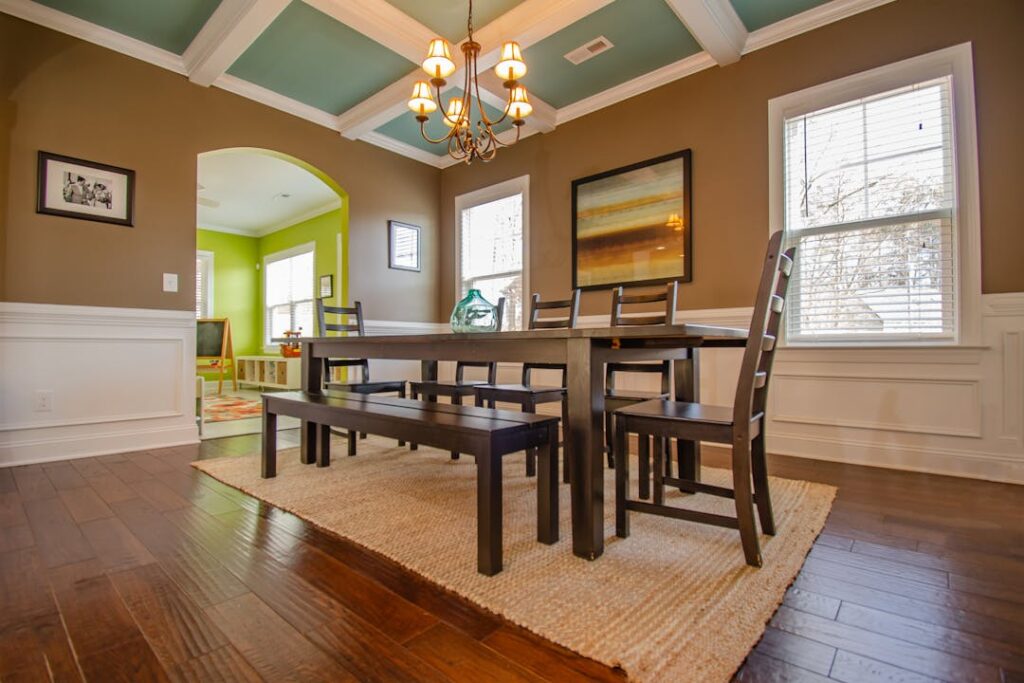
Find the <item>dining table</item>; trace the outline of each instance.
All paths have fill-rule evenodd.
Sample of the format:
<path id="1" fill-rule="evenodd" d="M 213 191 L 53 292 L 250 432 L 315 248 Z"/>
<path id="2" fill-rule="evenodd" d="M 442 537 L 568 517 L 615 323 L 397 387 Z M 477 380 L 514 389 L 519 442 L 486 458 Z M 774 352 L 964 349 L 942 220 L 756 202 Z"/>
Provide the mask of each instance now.
<path id="1" fill-rule="evenodd" d="M 592 560 L 603 554 L 605 537 L 604 464 L 604 365 L 609 362 L 673 360 L 673 393 L 676 401 L 699 402 L 699 363 L 701 349 L 745 346 L 748 330 L 688 323 L 684 324 L 525 330 L 481 333 L 449 333 L 315 337 L 302 337 L 302 391 L 324 393 L 324 358 L 358 358 L 420 361 L 423 381 L 438 380 L 438 361 L 473 361 L 564 364 L 567 368 L 568 425 L 563 425 L 563 453 L 570 467 L 572 550 L 576 556 Z M 700 479 L 700 444 L 690 442 L 677 443 L 682 478 Z M 316 448 L 316 425 L 302 422 L 302 462 L 311 462 Z"/>

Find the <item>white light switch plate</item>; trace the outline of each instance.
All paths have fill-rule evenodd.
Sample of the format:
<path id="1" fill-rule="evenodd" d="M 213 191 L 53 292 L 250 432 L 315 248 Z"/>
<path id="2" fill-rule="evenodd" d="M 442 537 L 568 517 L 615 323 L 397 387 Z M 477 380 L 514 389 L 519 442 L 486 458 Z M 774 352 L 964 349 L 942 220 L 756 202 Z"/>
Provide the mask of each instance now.
<path id="1" fill-rule="evenodd" d="M 178 292 L 178 275 L 175 273 L 163 273 L 163 292 Z"/>

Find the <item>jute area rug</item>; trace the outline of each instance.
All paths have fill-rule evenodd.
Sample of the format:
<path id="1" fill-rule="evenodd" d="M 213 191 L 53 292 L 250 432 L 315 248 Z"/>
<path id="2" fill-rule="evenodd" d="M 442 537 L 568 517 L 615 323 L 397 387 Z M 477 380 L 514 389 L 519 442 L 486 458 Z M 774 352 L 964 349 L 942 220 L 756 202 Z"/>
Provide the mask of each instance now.
<path id="1" fill-rule="evenodd" d="M 551 547 L 535 542 L 536 480 L 525 478 L 523 453 L 506 457 L 504 469 L 504 571 L 492 578 L 476 573 L 475 467 L 470 456 L 451 462 L 447 453 L 423 447 L 415 453 L 373 436 L 359 443 L 359 456 L 347 458 L 342 441 L 333 449 L 334 461 L 328 469 L 300 465 L 296 449 L 279 452 L 279 474 L 275 479 L 261 480 L 257 455 L 198 461 L 193 466 L 228 484 L 390 558 L 417 573 L 546 638 L 611 667 L 622 667 L 632 680 L 671 681 L 728 681 L 755 645 L 824 524 L 836 491 L 832 486 L 775 478 L 771 483 L 778 535 L 761 537 L 764 567 L 758 570 L 745 565 L 737 531 L 633 513 L 629 539 L 614 536 L 613 472 L 605 472 L 605 555 L 591 563 L 571 553 L 569 486 L 561 485 L 561 540 Z M 685 496 L 672 489 L 665 502 L 726 514 L 733 514 L 732 501 L 704 496 Z M 705 481 L 730 486 L 730 474 L 725 470 L 704 468 Z"/>

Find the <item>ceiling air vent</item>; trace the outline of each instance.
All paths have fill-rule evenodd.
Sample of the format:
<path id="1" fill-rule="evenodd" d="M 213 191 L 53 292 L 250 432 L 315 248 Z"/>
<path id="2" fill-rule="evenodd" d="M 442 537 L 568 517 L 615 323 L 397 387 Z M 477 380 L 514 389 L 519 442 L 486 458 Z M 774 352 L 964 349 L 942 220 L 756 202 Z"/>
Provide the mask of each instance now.
<path id="1" fill-rule="evenodd" d="M 578 65 L 597 55 L 606 51 L 615 46 L 605 36 L 600 36 L 594 39 L 564 55 L 564 57 L 574 65 Z"/>

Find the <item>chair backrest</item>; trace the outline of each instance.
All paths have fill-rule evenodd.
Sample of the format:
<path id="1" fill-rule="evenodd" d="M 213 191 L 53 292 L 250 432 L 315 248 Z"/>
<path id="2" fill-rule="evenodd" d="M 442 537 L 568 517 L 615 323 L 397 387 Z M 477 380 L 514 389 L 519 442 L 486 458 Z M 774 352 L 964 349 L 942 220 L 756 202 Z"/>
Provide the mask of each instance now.
<path id="1" fill-rule="evenodd" d="M 358 336 L 364 336 L 365 332 L 362 307 L 359 301 L 354 302 L 354 306 L 349 307 L 327 306 L 322 298 L 317 298 L 316 303 L 319 336 L 329 336 L 327 332 L 344 333 L 353 333 Z M 361 371 L 361 377 L 364 382 L 369 382 L 369 365 L 367 359 L 338 359 L 330 358 L 324 360 L 324 372 L 326 381 L 330 381 L 332 368 L 339 367 L 359 367 Z M 346 322 L 327 322 L 327 314 L 348 317 Z"/>
<path id="2" fill-rule="evenodd" d="M 631 373 L 660 374 L 660 393 L 665 394 L 670 393 L 671 361 L 666 360 L 654 363 L 634 362 L 618 362 L 606 364 L 605 385 L 607 389 L 615 388 L 616 376 L 620 373 Z"/>
<path id="3" fill-rule="evenodd" d="M 789 248 L 784 254 L 781 250 L 783 234 L 781 230 L 771 235 L 762 272 L 747 342 L 742 362 L 734 405 L 735 429 L 746 430 L 753 416 L 764 412 L 767 398 L 768 388 L 788 286 L 794 263 L 796 247 Z"/>
<path id="4" fill-rule="evenodd" d="M 497 362 L 475 361 L 456 361 L 455 380 L 458 384 L 464 381 L 464 370 L 467 368 L 487 368 L 487 384 L 495 384 L 497 381 Z M 500 297 L 496 307 L 497 331 L 501 331 L 503 327 L 505 303 L 506 301 L 505 297 Z"/>
<path id="5" fill-rule="evenodd" d="M 530 314 L 528 321 L 528 329 L 569 329 L 577 327 L 580 299 L 580 289 L 576 288 L 571 291 L 570 299 L 542 302 L 539 294 L 534 293 L 531 298 Z M 563 364 L 539 363 L 524 363 L 522 370 L 522 384 L 530 386 L 531 371 L 537 369 L 560 370 L 562 374 L 562 386 L 565 386 L 567 378 L 567 367 Z M 540 318 L 540 311 L 565 309 L 565 316 Z"/>
<path id="6" fill-rule="evenodd" d="M 619 286 L 612 290 L 611 327 L 624 326 L 649 325 L 669 325 L 674 324 L 678 292 L 678 282 L 674 281 L 667 284 L 664 291 L 656 293 L 644 294 L 625 294 L 623 287 Z M 623 305 L 646 304 L 664 302 L 665 308 L 663 313 L 657 314 L 634 316 L 624 316 L 622 310 Z"/>

